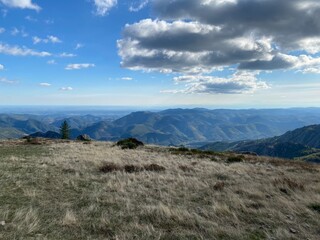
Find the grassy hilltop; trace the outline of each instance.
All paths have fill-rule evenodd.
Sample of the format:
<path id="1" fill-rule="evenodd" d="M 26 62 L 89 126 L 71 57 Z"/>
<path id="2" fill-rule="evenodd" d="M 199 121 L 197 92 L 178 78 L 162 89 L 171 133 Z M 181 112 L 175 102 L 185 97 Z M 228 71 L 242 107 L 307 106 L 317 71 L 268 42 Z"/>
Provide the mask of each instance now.
<path id="1" fill-rule="evenodd" d="M 87 144 L 77 142 L 44 140 L 35 144 L 18 140 L 0 142 L 0 239 L 163 239 L 282 239 L 319 239 L 320 231 L 320 166 L 306 163 L 247 155 L 219 154 L 182 149 L 178 150 L 152 146 L 141 147 L 135 150 L 124 150 L 107 142 L 94 142 Z"/>

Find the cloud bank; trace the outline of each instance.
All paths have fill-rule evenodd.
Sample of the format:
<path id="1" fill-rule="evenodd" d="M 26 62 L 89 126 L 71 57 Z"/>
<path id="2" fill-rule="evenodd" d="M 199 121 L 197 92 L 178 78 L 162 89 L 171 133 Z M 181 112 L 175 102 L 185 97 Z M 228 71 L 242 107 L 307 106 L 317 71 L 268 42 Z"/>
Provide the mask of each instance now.
<path id="1" fill-rule="evenodd" d="M 209 76 L 193 75 L 182 76 L 174 78 L 175 83 L 180 84 L 185 84 L 185 89 L 181 90 L 167 90 L 161 92 L 167 93 L 171 93 L 202 94 L 202 93 L 209 94 L 235 94 L 252 93 L 258 89 L 268 89 L 269 87 L 266 83 L 258 80 L 255 72 L 237 72 L 228 78 L 222 78 Z"/>
<path id="2" fill-rule="evenodd" d="M 281 69 L 297 70 L 306 73 L 320 73 L 320 59 L 316 54 L 320 52 L 320 4 L 318 0 L 189 0 L 153 0 L 153 10 L 158 19 L 145 19 L 133 24 L 127 24 L 124 29 L 122 39 L 118 41 L 119 54 L 122 60 L 121 66 L 132 70 L 155 71 L 166 73 L 173 72 L 186 75 L 195 74 L 207 74 L 231 66 L 236 66 L 239 75 L 243 71 L 269 71 Z M 200 77 L 196 82 L 203 83 L 204 78 Z"/>

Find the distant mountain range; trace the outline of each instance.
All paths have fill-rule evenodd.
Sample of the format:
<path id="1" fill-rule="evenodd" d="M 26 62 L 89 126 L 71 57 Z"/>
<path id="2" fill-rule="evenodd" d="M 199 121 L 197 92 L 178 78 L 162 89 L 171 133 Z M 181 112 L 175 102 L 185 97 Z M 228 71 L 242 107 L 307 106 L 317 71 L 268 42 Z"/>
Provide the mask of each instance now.
<path id="1" fill-rule="evenodd" d="M 311 125 L 288 132 L 280 136 L 264 139 L 247 141 L 227 142 L 217 142 L 210 144 L 205 145 L 199 148 L 203 150 L 226 151 L 246 152 L 255 153 L 261 155 L 293 159 L 294 158 L 298 158 L 309 161 L 320 162 L 320 125 Z"/>
<path id="2" fill-rule="evenodd" d="M 315 124 L 320 124 L 320 108 L 290 109 L 268 109 L 258 110 L 254 109 L 244 110 L 212 110 L 197 108 L 195 109 L 172 109 L 156 112 L 134 112 L 117 119 L 106 116 L 99 115 L 99 116 L 92 115 L 66 116 L 34 115 L 0 114 L 0 138 L 17 138 L 38 132 L 46 133 L 48 131 L 59 132 L 59 127 L 62 121 L 67 120 L 72 128 L 71 135 L 74 139 L 80 134 L 88 134 L 92 139 L 101 140 L 109 140 L 114 141 L 128 137 L 134 137 L 146 143 L 164 145 L 183 145 L 196 147 L 204 145 L 207 143 L 220 141 L 227 142 L 268 138 L 281 135 L 288 131 L 305 126 Z"/>

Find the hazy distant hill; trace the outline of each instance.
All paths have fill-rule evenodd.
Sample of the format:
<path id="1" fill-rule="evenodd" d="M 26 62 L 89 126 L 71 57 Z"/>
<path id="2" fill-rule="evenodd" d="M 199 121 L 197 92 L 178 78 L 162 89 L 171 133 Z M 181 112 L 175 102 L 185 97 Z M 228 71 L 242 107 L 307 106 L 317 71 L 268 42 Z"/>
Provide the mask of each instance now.
<path id="1" fill-rule="evenodd" d="M 172 109 L 159 112 L 135 112 L 130 114 L 110 123 L 101 122 L 84 129 L 83 132 L 96 139 L 111 140 L 116 140 L 125 137 L 135 137 L 145 142 L 166 145 L 172 145 L 189 144 L 197 142 L 229 141 L 233 141 L 249 139 L 258 139 L 275 136 L 300 127 L 316 123 L 320 123 L 320 113 L 319 109 L 255 110 L 218 110 L 196 109 Z"/>
<path id="2" fill-rule="evenodd" d="M 280 136 L 266 139 L 248 141 L 230 142 L 232 143 L 222 142 L 218 142 L 206 145 L 200 148 L 202 149 L 209 150 L 224 151 L 229 150 L 243 152 L 253 152 L 259 155 L 274 156 L 272 157 L 292 158 L 303 157 L 307 160 L 308 159 L 314 161 L 319 161 L 318 154 L 315 159 L 315 154 L 320 153 L 320 125 L 311 125 L 288 132 Z M 313 158 L 307 157 L 307 156 L 313 155 Z"/>
<path id="3" fill-rule="evenodd" d="M 40 131 L 42 132 L 51 130 L 55 130 L 57 129 L 53 126 L 44 122 L 31 118 L 27 115 L 11 115 L 3 114 L 1 115 L 0 116 L 0 138 L 17 138 L 23 136 L 23 135 L 32 133 Z"/>
<path id="4" fill-rule="evenodd" d="M 61 114 L 55 115 L 56 114 L 48 115 L 40 115 L 18 114 L 0 114 L 0 139 L 13 138 L 19 138 L 23 136 L 33 134 L 45 137 L 46 136 L 53 136 L 52 133 L 53 132 L 59 133 L 59 128 L 64 120 L 67 120 L 72 129 L 71 134 L 71 138 L 76 138 L 81 132 L 85 128 L 91 125 L 101 121 L 110 122 L 114 119 L 114 115 L 110 116 L 109 115 L 95 116 L 91 115 L 71 116 L 66 115 L 62 116 Z M 46 135 L 47 131 L 49 133 Z"/>
<path id="5" fill-rule="evenodd" d="M 134 112 L 118 119 L 113 120 L 105 116 L 84 115 L 80 116 L 62 116 L 61 114 L 57 116 L 27 115 L 0 115 L 0 126 L 1 138 L 14 138 L 37 132 L 58 131 L 62 121 L 67 119 L 72 129 L 71 137 L 75 138 L 80 134 L 87 134 L 92 138 L 98 140 L 108 140 L 115 141 L 127 137 L 134 137 L 151 144 L 170 145 L 185 145 L 200 146 L 206 143 L 221 141 L 236 141 L 257 139 L 261 139 L 280 135 L 288 131 L 308 125 L 320 123 L 320 109 L 316 108 L 302 109 L 274 109 L 258 110 L 254 109 L 244 110 L 212 110 L 197 108 L 195 109 L 171 109 L 158 112 Z"/>

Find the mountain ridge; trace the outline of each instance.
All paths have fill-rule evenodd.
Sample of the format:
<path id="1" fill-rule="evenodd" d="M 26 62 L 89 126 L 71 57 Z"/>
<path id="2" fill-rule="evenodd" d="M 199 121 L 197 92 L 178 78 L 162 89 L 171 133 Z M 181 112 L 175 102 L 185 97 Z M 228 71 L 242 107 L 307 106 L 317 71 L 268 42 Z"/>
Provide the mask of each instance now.
<path id="1" fill-rule="evenodd" d="M 262 139 L 276 136 L 303 126 L 315 124 L 320 124 L 320 109 L 251 109 L 237 110 L 219 109 L 211 110 L 202 108 L 188 109 L 176 108 L 178 109 L 168 109 L 156 112 L 148 111 L 140 111 L 131 113 L 113 120 L 106 117 L 85 114 L 80 116 L 69 116 L 63 117 L 61 114 L 57 116 L 27 115 L 13 115 L 0 114 L 0 137 L 5 138 L 17 138 L 37 132 L 41 132 L 54 131 L 59 132 L 59 127 L 62 121 L 66 119 L 69 123 L 74 133 L 70 135 L 75 138 L 80 134 L 88 134 L 92 139 L 99 140 L 107 140 L 114 141 L 128 137 L 134 137 L 139 139 L 146 143 L 164 145 L 182 145 L 199 147 L 207 143 L 221 141 L 227 142 L 257 139 Z"/>

